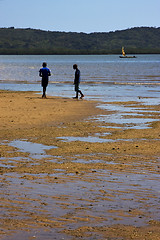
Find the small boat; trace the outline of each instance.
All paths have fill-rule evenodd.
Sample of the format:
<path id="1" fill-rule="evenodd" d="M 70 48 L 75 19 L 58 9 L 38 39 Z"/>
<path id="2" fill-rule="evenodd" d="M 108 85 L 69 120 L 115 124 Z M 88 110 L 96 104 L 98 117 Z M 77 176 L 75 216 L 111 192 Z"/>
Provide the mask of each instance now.
<path id="1" fill-rule="evenodd" d="M 127 56 L 124 50 L 124 47 L 122 47 L 122 55 L 118 57 L 123 58 L 136 58 L 136 56 Z"/>

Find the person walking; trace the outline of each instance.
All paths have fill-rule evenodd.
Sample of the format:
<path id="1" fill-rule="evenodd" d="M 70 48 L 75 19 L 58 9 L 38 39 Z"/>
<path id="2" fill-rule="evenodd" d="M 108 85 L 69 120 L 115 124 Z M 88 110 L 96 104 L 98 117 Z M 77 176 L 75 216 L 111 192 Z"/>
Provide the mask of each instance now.
<path id="1" fill-rule="evenodd" d="M 80 99 L 83 99 L 84 95 L 83 94 L 79 88 L 80 80 L 80 70 L 78 68 L 77 64 L 75 64 L 74 63 L 73 68 L 75 71 L 75 76 L 74 81 L 76 96 L 75 95 L 74 99 L 78 99 L 78 93 L 82 94 L 81 95 Z"/>
<path id="2" fill-rule="evenodd" d="M 47 63 L 45 62 L 43 62 L 42 67 L 39 71 L 39 76 L 42 77 L 41 84 L 43 88 L 43 93 L 42 98 L 46 98 L 46 89 L 48 85 L 49 76 L 51 76 L 51 72 L 49 68 L 47 68 Z"/>

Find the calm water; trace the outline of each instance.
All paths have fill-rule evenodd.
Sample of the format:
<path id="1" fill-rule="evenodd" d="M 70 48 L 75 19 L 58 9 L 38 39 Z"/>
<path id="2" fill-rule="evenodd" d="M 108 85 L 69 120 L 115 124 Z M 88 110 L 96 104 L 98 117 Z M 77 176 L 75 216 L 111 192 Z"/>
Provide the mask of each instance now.
<path id="1" fill-rule="evenodd" d="M 39 70 L 43 61 L 47 61 L 48 65 L 52 72 L 52 76 L 50 78 L 50 83 L 47 89 L 47 95 L 56 95 L 64 97 L 72 97 L 74 94 L 73 86 L 74 72 L 72 68 L 73 63 L 77 63 L 81 72 L 81 88 L 85 95 L 86 99 L 98 99 L 104 101 L 121 101 L 136 100 L 140 97 L 149 98 L 151 103 L 159 103 L 160 81 L 160 55 L 137 55 L 137 58 L 133 59 L 120 59 L 118 55 L 106 55 L 68 56 L 57 55 L 59 56 L 0 56 L 0 89 L 19 90 L 19 91 L 24 90 L 29 91 L 31 90 L 42 91 L 40 84 L 40 79 L 38 75 Z"/>

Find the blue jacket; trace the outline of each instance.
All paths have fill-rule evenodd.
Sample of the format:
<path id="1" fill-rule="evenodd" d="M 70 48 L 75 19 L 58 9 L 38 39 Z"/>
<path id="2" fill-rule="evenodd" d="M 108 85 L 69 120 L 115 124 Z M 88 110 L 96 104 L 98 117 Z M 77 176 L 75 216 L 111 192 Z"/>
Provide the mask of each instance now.
<path id="1" fill-rule="evenodd" d="M 40 69 L 39 72 L 39 76 L 43 78 L 41 79 L 45 79 L 48 80 L 48 76 L 51 76 L 51 73 L 49 68 L 45 67 L 44 67 Z"/>

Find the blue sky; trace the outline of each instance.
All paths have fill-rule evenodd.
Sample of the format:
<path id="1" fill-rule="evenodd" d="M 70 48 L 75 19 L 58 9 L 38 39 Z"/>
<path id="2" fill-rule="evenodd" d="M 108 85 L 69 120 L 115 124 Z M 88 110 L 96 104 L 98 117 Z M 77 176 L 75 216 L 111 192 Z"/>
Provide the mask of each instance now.
<path id="1" fill-rule="evenodd" d="M 0 0 L 0 27 L 30 28 L 40 29 L 53 31 L 78 32 L 84 32 L 88 33 L 93 32 L 106 32 L 125 29 L 133 27 L 149 26 L 150 27 L 160 27 L 160 0 L 78 0 L 26 0 L 28 1 L 20 0 Z"/>

